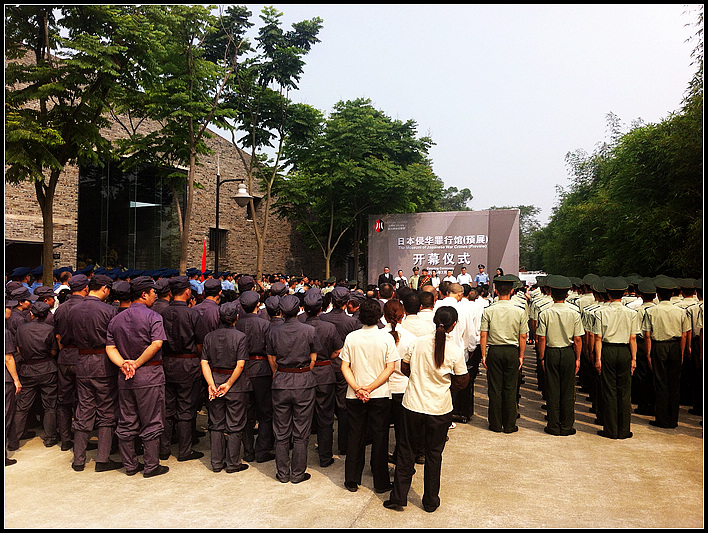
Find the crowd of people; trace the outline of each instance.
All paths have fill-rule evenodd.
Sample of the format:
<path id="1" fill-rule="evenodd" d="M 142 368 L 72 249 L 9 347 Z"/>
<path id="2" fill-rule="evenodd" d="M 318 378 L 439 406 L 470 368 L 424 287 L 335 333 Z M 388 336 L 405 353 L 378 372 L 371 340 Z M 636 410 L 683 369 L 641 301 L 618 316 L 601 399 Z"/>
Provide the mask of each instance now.
<path id="1" fill-rule="evenodd" d="M 632 403 L 639 413 L 653 415 L 652 426 L 677 428 L 679 404 L 691 404 L 691 412 L 702 415 L 702 280 L 670 278 L 538 276 L 533 288 L 499 269 L 491 281 L 481 264 L 474 278 L 463 268 L 457 277 L 449 270 L 443 280 L 416 266 L 410 279 L 385 267 L 376 284 L 363 287 L 332 278 L 322 281 L 276 275 L 257 280 L 250 276 L 196 271 L 108 271 L 90 265 L 80 271 L 57 269 L 53 288 L 41 285 L 41 269 L 15 268 L 6 283 L 5 372 L 6 467 L 17 461 L 7 455 L 36 434 L 29 428 L 40 418 L 44 446 L 73 452 L 71 469 L 84 471 L 89 448 L 96 447 L 95 471 L 124 470 L 126 475 L 159 476 L 170 470 L 163 462 L 175 451 L 178 462 L 204 458 L 193 446 L 202 435 L 196 425 L 197 413 L 207 410 L 211 470 L 234 473 L 246 470 L 251 462 L 275 461 L 277 481 L 299 483 L 308 480 L 307 451 L 310 434 L 316 434 L 320 467 L 333 465 L 335 449 L 346 456 L 344 486 L 354 492 L 361 485 L 366 446 L 370 444 L 374 491 L 391 493 L 384 507 L 400 510 L 405 506 L 416 464 L 425 464 L 423 506 L 428 513 L 438 508 L 442 456 L 450 427 L 469 421 L 474 412 L 474 382 L 482 365 L 488 378 L 488 430 L 500 433 L 518 432 L 521 371 L 528 343 L 534 347 L 538 385 L 546 402 L 546 434 L 573 436 L 576 389 L 589 394 L 601 438 L 629 439 Z M 396 464 L 392 481 L 387 465 Z M 389 451 L 391 426 L 395 444 Z"/>

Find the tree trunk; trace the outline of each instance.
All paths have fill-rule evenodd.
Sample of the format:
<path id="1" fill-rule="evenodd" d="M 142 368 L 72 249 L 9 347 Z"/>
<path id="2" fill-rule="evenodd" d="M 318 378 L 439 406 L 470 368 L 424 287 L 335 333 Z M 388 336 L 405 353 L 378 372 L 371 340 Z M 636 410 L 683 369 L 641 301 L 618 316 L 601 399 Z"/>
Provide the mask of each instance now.
<path id="1" fill-rule="evenodd" d="M 46 186 L 44 181 L 39 181 L 35 182 L 35 188 L 38 202 L 42 213 L 43 225 L 43 248 L 42 261 L 43 269 L 42 284 L 48 286 L 52 287 L 53 281 L 53 271 L 54 267 L 53 250 L 54 239 L 53 204 L 56 186 L 61 170 L 52 170 L 49 180 L 49 184 Z"/>
<path id="2" fill-rule="evenodd" d="M 196 150 L 194 144 L 190 147 L 189 170 L 184 215 L 184 219 L 182 227 L 183 230 L 180 236 L 180 261 L 179 268 L 181 276 L 186 274 L 189 249 L 191 221 L 191 217 L 193 202 L 193 187 L 196 164 Z"/>

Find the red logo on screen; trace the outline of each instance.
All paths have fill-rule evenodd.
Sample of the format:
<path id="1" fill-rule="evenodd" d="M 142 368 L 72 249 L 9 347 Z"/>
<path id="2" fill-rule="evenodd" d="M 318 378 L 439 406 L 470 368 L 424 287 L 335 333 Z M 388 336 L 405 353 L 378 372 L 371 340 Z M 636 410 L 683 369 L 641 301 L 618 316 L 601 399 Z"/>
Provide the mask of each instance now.
<path id="1" fill-rule="evenodd" d="M 380 219 L 375 221 L 374 228 L 376 232 L 382 232 L 384 228 L 384 222 Z"/>

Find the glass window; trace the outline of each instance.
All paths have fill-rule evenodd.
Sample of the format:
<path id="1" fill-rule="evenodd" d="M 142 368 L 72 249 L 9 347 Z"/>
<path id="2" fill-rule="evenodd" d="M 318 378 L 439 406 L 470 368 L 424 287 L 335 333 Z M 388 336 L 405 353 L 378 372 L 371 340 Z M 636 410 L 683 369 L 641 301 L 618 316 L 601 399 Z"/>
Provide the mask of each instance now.
<path id="1" fill-rule="evenodd" d="M 126 172 L 121 171 L 117 163 L 113 162 L 102 167 L 92 166 L 80 168 L 79 177 L 78 239 L 77 246 L 77 268 L 81 267 L 91 262 L 109 269 L 116 267 L 142 269 L 155 269 L 163 267 L 175 267 L 179 262 L 179 222 L 177 213 L 182 212 L 184 205 L 186 181 L 175 176 L 173 170 L 150 166 Z"/>

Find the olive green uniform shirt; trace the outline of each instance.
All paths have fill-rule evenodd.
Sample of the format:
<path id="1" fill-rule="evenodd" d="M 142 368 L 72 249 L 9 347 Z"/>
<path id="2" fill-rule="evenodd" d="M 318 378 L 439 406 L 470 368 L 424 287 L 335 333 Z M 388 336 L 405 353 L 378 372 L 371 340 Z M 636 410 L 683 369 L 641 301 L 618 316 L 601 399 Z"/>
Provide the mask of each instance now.
<path id="1" fill-rule="evenodd" d="M 554 303 L 552 306 L 544 310 L 539 314 L 538 325 L 536 332 L 537 336 L 542 336 L 546 338 L 546 346 L 553 348 L 562 348 L 574 344 L 574 337 L 580 337 L 584 335 L 585 331 L 582 325 L 580 314 L 578 310 L 569 304 L 565 303 Z"/>
<path id="2" fill-rule="evenodd" d="M 519 336 L 528 333 L 528 317 L 525 311 L 519 307 L 515 306 L 510 300 L 500 300 L 485 308 L 482 315 L 480 330 L 488 332 L 487 339 L 487 344 L 491 346 L 511 345 L 519 347 Z"/>
<path id="3" fill-rule="evenodd" d="M 639 313 L 623 305 L 619 302 L 611 302 L 604 306 L 601 306 L 595 313 L 595 322 L 594 335 L 602 335 L 602 341 L 607 343 L 626 344 L 630 343 L 630 336 L 640 334 L 641 330 L 641 325 L 639 321 Z"/>
<path id="4" fill-rule="evenodd" d="M 683 332 L 692 331 L 692 326 L 686 311 L 680 307 L 674 305 L 667 301 L 661 301 L 660 303 L 646 311 L 642 325 L 642 330 L 646 332 L 650 332 L 652 340 L 659 341 L 664 341 L 682 337 Z"/>

